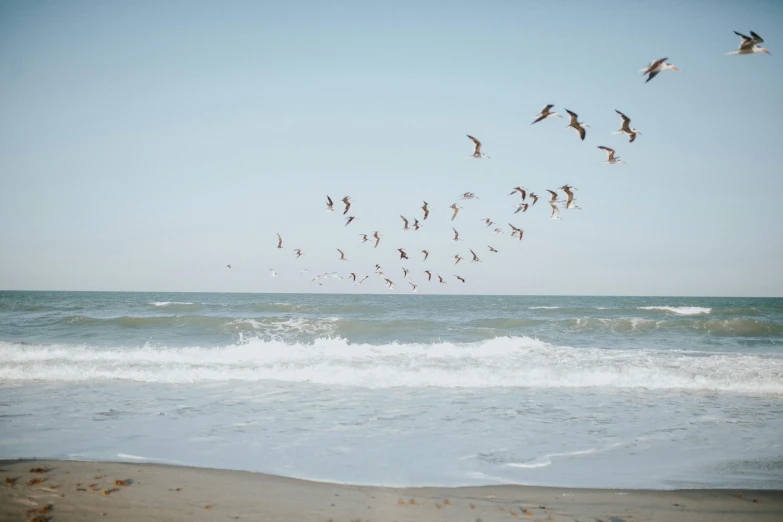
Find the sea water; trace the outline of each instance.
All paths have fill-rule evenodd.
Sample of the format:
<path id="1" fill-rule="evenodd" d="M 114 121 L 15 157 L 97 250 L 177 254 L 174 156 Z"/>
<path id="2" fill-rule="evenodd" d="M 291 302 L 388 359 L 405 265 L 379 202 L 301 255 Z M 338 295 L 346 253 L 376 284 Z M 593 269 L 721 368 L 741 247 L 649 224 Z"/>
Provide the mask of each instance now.
<path id="1" fill-rule="evenodd" d="M 249 294 L 46 292 L 0 292 L 0 456 L 155 462 L 257 471 L 317 480 L 384 485 L 467 485 L 513 483 L 575 487 L 671 488 L 690 487 L 783 488 L 783 299 L 721 298 Z"/>

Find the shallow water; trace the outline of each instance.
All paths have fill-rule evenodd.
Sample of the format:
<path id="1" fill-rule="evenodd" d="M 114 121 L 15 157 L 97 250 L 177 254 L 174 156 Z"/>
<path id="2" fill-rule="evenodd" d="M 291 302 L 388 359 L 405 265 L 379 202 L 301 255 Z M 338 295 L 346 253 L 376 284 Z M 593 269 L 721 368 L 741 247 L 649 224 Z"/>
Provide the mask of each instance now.
<path id="1" fill-rule="evenodd" d="M 682 487 L 783 488 L 783 299 L 577 297 L 304 295 L 0 292 L 0 455 L 155 461 L 268 472 L 313 479 L 392 485 L 517 483 L 565 486 L 665 488 Z"/>

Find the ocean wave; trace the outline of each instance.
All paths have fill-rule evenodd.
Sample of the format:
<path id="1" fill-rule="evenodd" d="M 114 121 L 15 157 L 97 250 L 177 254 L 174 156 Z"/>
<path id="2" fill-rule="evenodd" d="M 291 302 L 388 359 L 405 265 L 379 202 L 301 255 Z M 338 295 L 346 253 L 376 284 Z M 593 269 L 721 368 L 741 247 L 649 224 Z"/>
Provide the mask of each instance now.
<path id="1" fill-rule="evenodd" d="M 669 312 L 680 315 L 698 315 L 711 313 L 712 309 L 713 308 L 690 306 L 645 306 L 636 308 L 640 310 L 651 310 Z"/>
<path id="2" fill-rule="evenodd" d="M 165 302 L 154 302 L 148 303 L 153 306 L 160 307 L 183 307 L 198 306 L 191 302 L 164 301 Z"/>
<path id="3" fill-rule="evenodd" d="M 521 387 L 540 388 L 589 388 L 724 391 L 742 393 L 783 394 L 783 357 L 766 354 L 745 354 L 694 352 L 663 350 L 616 350 L 557 346 L 527 337 L 500 337 L 474 343 L 391 343 L 383 345 L 353 344 L 342 338 L 321 337 L 310 343 L 286 343 L 279 340 L 249 339 L 242 343 L 212 348 L 197 347 L 175 348 L 145 346 L 134 348 L 107 348 L 71 345 L 34 346 L 0 342 L 0 379 L 7 381 L 37 380 L 54 381 L 124 380 L 148 382 L 189 383 L 224 381 L 276 381 L 376 388 L 414 387 L 469 388 Z"/>
<path id="4" fill-rule="evenodd" d="M 607 318 L 584 317 L 565 320 L 570 329 L 586 331 L 607 331 L 631 334 L 644 334 L 651 331 L 673 331 L 680 332 L 697 331 L 720 337 L 756 337 L 777 336 L 783 333 L 783 324 L 775 322 L 746 318 L 735 318 L 723 319 L 713 318 L 652 319 L 637 317 L 623 317 Z"/>
<path id="5" fill-rule="evenodd" d="M 559 309 L 562 307 L 556 306 L 532 306 L 528 308 L 532 310 L 541 309 L 548 309 L 546 310 L 553 309 Z"/>

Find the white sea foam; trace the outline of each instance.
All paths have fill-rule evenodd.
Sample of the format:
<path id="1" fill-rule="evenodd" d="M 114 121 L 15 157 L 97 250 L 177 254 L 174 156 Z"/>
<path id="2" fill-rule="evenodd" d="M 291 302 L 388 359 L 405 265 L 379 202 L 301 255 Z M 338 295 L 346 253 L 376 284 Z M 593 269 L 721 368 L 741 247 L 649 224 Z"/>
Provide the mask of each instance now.
<path id="1" fill-rule="evenodd" d="M 558 309 L 562 307 L 557 306 L 532 306 L 528 308 L 532 310 L 539 309 Z"/>
<path id="2" fill-rule="evenodd" d="M 672 306 L 643 306 L 636 309 L 645 310 L 657 310 L 670 312 L 681 315 L 694 315 L 709 314 L 713 309 L 705 307 L 681 306 L 676 307 Z"/>
<path id="3" fill-rule="evenodd" d="M 320 338 L 309 344 L 252 339 L 240 344 L 208 348 L 197 347 L 167 348 L 146 346 L 137 348 L 104 348 L 68 345 L 39 346 L 0 342 L 0 380 L 8 382 L 29 380 L 62 381 L 122 380 L 148 382 L 187 383 L 226 381 L 278 381 L 378 388 L 410 387 L 477 388 L 508 387 L 572 388 L 606 388 L 703 390 L 783 394 L 783 356 L 768 354 L 738 354 L 652 350 L 616 350 L 555 346 L 529 337 L 500 337 L 475 343 L 391 344 L 381 345 L 353 344 L 342 338 Z"/>
<path id="4" fill-rule="evenodd" d="M 172 305 L 192 305 L 195 303 L 189 302 L 170 302 L 166 301 L 164 302 L 151 302 L 150 304 L 154 306 L 160 307 L 164 307 Z"/>

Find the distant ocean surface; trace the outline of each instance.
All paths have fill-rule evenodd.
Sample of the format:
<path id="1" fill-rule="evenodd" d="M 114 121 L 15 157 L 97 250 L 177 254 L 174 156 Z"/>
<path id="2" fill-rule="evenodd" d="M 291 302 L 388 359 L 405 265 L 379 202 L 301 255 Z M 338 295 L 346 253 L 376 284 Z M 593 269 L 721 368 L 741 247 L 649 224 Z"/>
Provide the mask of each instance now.
<path id="1" fill-rule="evenodd" d="M 257 471 L 325 481 L 391 485 L 453 485 L 511 483 L 560 486 L 647 488 L 718 487 L 783 489 L 783 299 L 741 298 L 476 296 L 33 292 L 0 292 L 0 456 L 89 459 L 180 464 Z"/>

